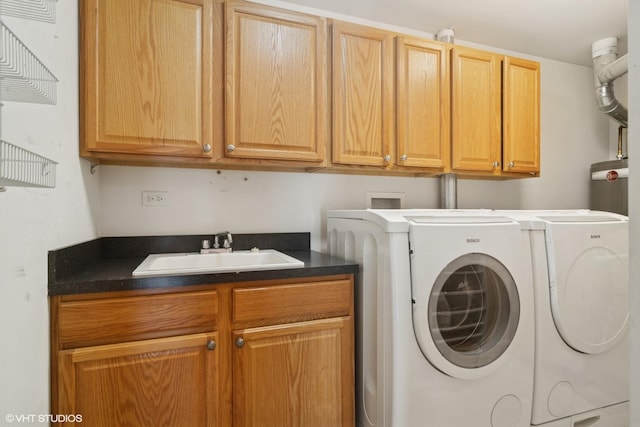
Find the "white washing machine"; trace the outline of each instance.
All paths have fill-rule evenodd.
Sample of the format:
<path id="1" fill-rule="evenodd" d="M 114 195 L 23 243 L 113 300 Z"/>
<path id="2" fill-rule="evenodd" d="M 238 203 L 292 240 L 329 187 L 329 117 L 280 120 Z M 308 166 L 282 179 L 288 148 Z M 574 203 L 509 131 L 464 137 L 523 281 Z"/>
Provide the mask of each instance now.
<path id="1" fill-rule="evenodd" d="M 532 424 L 548 427 L 600 426 L 605 427 L 625 427 L 629 425 L 628 403 L 629 394 L 628 283 L 628 220 L 625 216 L 604 212 L 583 210 L 579 211 L 496 211 L 495 215 L 511 217 L 520 221 L 530 232 L 536 312 L 536 351 Z"/>
<path id="2" fill-rule="evenodd" d="M 363 211 L 331 211 L 326 215 L 329 253 L 360 263 L 361 268 L 356 287 L 356 391 L 357 425 L 364 427 L 530 427 L 534 357 L 534 324 L 531 258 L 528 232 L 523 232 L 518 222 L 482 211 L 408 210 L 367 210 Z"/>

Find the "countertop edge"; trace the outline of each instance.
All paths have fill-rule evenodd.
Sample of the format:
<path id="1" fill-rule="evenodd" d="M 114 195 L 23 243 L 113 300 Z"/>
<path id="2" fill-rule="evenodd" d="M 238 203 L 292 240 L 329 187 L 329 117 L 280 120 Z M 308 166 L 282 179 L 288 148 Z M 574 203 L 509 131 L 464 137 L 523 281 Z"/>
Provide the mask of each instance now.
<path id="1" fill-rule="evenodd" d="M 312 251 L 304 247 L 309 242 L 307 233 L 298 233 L 298 236 L 288 233 L 286 237 L 289 241 L 283 247 L 273 247 L 304 262 L 305 266 L 301 268 L 203 274 L 138 277 L 133 277 L 131 273 L 146 256 L 142 253 L 132 253 L 130 247 L 122 253 L 130 256 L 120 257 L 117 248 L 113 248 L 113 238 L 102 238 L 54 251 L 49 251 L 49 273 L 48 296 L 54 296 L 123 291 L 158 289 L 266 280 L 272 280 L 346 274 L 357 274 L 359 270 L 358 264 L 320 252 Z M 280 236 L 269 234 L 265 240 L 275 246 Z M 107 257 L 104 248 L 105 242 L 109 247 Z M 291 243 L 295 237 L 302 237 L 298 242 Z M 181 247 L 171 247 L 170 250 L 180 251 Z M 146 250 L 154 246 L 145 242 Z"/>

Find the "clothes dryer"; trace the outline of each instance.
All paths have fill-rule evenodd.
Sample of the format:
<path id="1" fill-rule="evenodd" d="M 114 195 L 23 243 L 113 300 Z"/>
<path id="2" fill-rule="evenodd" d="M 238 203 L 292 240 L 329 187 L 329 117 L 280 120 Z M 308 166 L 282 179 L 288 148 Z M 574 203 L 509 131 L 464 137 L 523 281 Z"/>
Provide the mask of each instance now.
<path id="1" fill-rule="evenodd" d="M 629 425 L 628 407 L 629 393 L 628 282 L 628 220 L 625 216 L 604 212 L 580 210 L 576 211 L 496 211 L 494 215 L 511 217 L 518 220 L 530 233 L 536 316 L 536 348 L 532 424 L 553 427 L 589 426 L 624 427 Z"/>
<path id="2" fill-rule="evenodd" d="M 530 245 L 527 232 L 522 232 L 518 222 L 481 211 L 410 210 L 368 210 L 364 211 L 329 211 L 327 225 L 329 253 L 360 263 L 361 268 L 356 287 L 356 392 L 357 426 L 364 427 L 529 427 L 533 387 L 534 341 L 533 296 Z"/>

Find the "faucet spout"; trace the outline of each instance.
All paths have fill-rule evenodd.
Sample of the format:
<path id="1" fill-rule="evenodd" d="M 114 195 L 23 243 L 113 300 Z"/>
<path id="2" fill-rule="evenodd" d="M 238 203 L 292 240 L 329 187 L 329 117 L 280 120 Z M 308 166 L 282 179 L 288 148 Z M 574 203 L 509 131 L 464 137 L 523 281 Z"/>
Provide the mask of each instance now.
<path id="1" fill-rule="evenodd" d="M 231 233 L 227 231 L 228 232 L 224 232 L 220 233 L 214 235 L 214 248 L 220 248 L 220 239 L 223 239 L 222 247 L 230 250 L 233 239 Z"/>

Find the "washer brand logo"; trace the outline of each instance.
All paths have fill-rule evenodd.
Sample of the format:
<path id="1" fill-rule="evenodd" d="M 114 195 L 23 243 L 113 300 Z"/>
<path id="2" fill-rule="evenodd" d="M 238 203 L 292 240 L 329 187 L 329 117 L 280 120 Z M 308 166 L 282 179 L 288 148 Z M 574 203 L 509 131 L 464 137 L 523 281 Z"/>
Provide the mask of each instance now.
<path id="1" fill-rule="evenodd" d="M 478 238 L 467 238 L 466 241 L 468 243 L 479 243 L 480 241 L 480 239 Z"/>
<path id="2" fill-rule="evenodd" d="M 598 239 L 602 237 L 598 234 L 592 234 L 590 235 L 591 239 Z"/>

